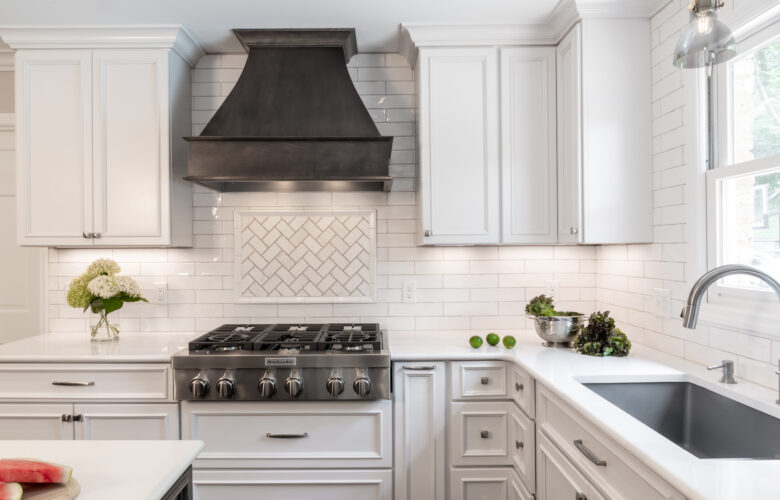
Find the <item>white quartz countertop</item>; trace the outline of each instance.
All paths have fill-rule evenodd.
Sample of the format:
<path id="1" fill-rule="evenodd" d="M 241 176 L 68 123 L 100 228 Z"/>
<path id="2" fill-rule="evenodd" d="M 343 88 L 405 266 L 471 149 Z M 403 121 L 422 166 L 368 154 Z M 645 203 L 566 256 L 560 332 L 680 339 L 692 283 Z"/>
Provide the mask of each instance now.
<path id="1" fill-rule="evenodd" d="M 169 363 L 171 354 L 187 347 L 188 342 L 196 337 L 196 333 L 122 333 L 118 342 L 91 342 L 89 334 L 85 333 L 48 333 L 0 345 L 0 363 L 35 362 L 68 363 L 102 363 L 106 362 L 123 363 Z"/>
<path id="2" fill-rule="evenodd" d="M 16 441 L 0 441 L 0 458 L 26 457 L 66 465 L 73 468 L 73 476 L 79 483 L 82 489 L 77 500 L 159 500 L 188 468 L 203 447 L 202 441 L 32 441 L 20 440 Z"/>
<path id="3" fill-rule="evenodd" d="M 390 348 L 393 361 L 480 360 L 495 359 L 516 362 L 553 393 L 582 412 L 589 421 L 624 447 L 688 498 L 712 500 L 724 499 L 780 499 L 780 460 L 700 459 L 695 457 L 588 389 L 580 382 L 689 381 L 780 418 L 780 407 L 775 403 L 777 392 L 741 380 L 731 387 L 718 383 L 720 372 L 707 372 L 704 367 L 637 345 L 626 358 L 600 358 L 581 355 L 569 349 L 545 348 L 537 341 L 519 344 L 513 349 L 484 346 L 479 349 L 469 348 L 466 338 L 453 338 L 407 335 L 390 335 Z"/>

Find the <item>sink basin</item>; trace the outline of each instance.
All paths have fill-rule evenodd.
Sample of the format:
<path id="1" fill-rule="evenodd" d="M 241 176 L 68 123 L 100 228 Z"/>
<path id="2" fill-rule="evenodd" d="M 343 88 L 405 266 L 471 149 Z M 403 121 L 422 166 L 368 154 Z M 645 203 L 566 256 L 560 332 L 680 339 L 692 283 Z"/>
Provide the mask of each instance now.
<path id="1" fill-rule="evenodd" d="M 708 459 L 725 458 L 768 459 L 780 459 L 780 420 L 767 414 L 689 382 L 632 382 L 628 383 L 584 383 L 585 386 L 698 458 Z"/>

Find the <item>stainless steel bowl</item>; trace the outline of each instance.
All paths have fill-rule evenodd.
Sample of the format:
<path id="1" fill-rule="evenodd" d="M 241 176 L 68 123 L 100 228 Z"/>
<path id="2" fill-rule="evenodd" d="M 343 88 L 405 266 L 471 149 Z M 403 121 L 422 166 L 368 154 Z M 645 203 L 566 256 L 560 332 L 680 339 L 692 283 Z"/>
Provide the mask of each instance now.
<path id="1" fill-rule="evenodd" d="M 570 345 L 574 338 L 579 332 L 583 324 L 583 319 L 584 315 L 566 316 L 532 316 L 527 316 L 533 320 L 537 335 L 544 340 L 548 346 L 557 345 Z"/>

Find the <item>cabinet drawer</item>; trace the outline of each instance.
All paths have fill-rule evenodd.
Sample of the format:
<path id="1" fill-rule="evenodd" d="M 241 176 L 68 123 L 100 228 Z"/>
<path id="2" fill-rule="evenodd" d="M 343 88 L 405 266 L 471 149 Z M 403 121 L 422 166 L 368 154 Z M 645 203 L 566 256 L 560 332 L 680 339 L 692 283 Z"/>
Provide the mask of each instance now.
<path id="1" fill-rule="evenodd" d="M 511 436 L 510 424 L 520 412 L 512 402 L 467 402 L 465 403 L 451 403 L 451 435 L 452 465 L 512 465 L 512 452 L 509 445 Z"/>
<path id="2" fill-rule="evenodd" d="M 482 361 L 480 362 L 452 362 L 451 367 L 452 391 L 451 396 L 453 400 L 500 399 L 510 399 L 508 365 L 500 361 Z"/>
<path id="3" fill-rule="evenodd" d="M 392 467 L 392 401 L 370 402 L 261 402 L 224 404 L 207 402 L 182 402 L 182 438 L 205 441 L 205 447 L 196 461 L 196 467 L 228 468 L 251 467 L 276 468 L 350 467 L 375 468 Z"/>
<path id="4" fill-rule="evenodd" d="M 537 500 L 606 500 L 587 478 L 580 473 L 573 465 L 541 431 L 538 436 L 537 461 Z M 632 499 L 637 497 L 627 497 Z"/>
<path id="5" fill-rule="evenodd" d="M 537 426 L 549 439 L 559 447 L 577 467 L 588 475 L 593 483 L 598 485 L 609 498 L 632 498 L 646 500 L 667 499 L 683 499 L 681 495 L 639 461 L 596 428 L 584 421 L 576 410 L 552 395 L 545 389 L 537 388 Z M 594 459 L 602 460 L 606 464 L 598 465 L 585 454 L 590 453 Z"/>
<path id="6" fill-rule="evenodd" d="M 171 399 L 170 392 L 171 378 L 169 365 L 145 365 L 141 364 L 123 365 L 55 365 L 33 364 L 1 364 L 0 369 L 0 399 L 17 400 L 47 399 L 52 400 L 91 400 L 95 399 L 118 400 L 162 400 Z"/>
<path id="7" fill-rule="evenodd" d="M 193 474 L 194 497 L 198 500 L 246 500 L 267 499 L 272 500 L 285 499 L 350 500 L 392 500 L 392 470 L 311 470 L 303 472 L 294 470 L 275 470 L 271 471 L 253 470 L 202 470 L 194 469 Z"/>
<path id="8" fill-rule="evenodd" d="M 511 375 L 510 392 L 513 399 L 523 412 L 533 420 L 535 417 L 535 383 L 533 377 L 523 369 L 515 365 L 511 365 Z"/>
<path id="9" fill-rule="evenodd" d="M 524 490 L 512 468 L 480 468 L 476 469 L 462 468 L 450 468 L 450 500 L 529 500 L 534 498 Z"/>

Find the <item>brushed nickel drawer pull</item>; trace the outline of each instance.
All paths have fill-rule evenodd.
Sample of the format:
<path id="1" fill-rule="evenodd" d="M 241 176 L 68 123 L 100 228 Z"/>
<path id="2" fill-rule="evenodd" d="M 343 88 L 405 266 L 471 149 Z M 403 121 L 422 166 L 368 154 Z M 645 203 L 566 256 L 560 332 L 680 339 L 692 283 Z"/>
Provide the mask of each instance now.
<path id="1" fill-rule="evenodd" d="M 482 376 L 480 380 L 482 385 L 488 385 L 490 381 L 489 377 L 484 376 L 483 378 Z"/>
<path id="2" fill-rule="evenodd" d="M 305 432 L 300 434 L 278 434 L 266 433 L 266 438 L 279 439 L 294 439 L 309 438 L 309 432 Z"/>
<path id="3" fill-rule="evenodd" d="M 69 414 L 63 414 L 61 417 L 61 421 L 64 422 L 71 422 L 73 418 L 73 416 Z"/>
<path id="4" fill-rule="evenodd" d="M 515 443 L 516 449 L 523 449 L 524 447 L 524 443 L 519 441 L 516 441 Z"/>
<path id="5" fill-rule="evenodd" d="M 417 371 L 430 371 L 435 369 L 435 367 L 431 365 L 432 366 L 412 366 L 404 365 L 402 370 Z"/>
<path id="6" fill-rule="evenodd" d="M 524 389 L 524 385 L 520 383 L 515 383 L 516 392 L 517 391 L 523 391 Z"/>
<path id="7" fill-rule="evenodd" d="M 482 430 L 480 433 L 481 438 L 486 439 L 490 438 L 489 437 L 489 431 L 485 430 Z"/>
<path id="8" fill-rule="evenodd" d="M 75 414 L 77 415 L 73 415 L 73 421 L 76 422 L 81 422 L 83 419 L 83 415 L 81 414 Z"/>
<path id="9" fill-rule="evenodd" d="M 51 383 L 54 386 L 61 386 L 80 387 L 95 386 L 95 381 L 81 382 L 57 381 L 56 380 Z"/>
<path id="10" fill-rule="evenodd" d="M 595 456 L 583 443 L 582 439 L 578 439 L 573 441 L 574 444 L 583 455 L 594 464 L 598 466 L 606 466 L 607 462 Z"/>

